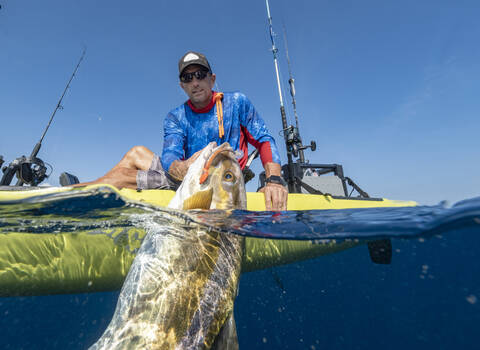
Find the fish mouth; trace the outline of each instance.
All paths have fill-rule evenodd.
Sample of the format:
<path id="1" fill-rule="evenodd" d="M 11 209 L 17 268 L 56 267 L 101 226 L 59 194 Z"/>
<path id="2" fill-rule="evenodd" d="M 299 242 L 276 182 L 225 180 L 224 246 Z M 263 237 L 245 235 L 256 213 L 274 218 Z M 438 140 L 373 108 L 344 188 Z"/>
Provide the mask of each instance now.
<path id="1" fill-rule="evenodd" d="M 206 181 L 209 175 L 209 169 L 211 165 L 215 162 L 216 158 L 222 155 L 228 156 L 230 153 L 234 155 L 235 155 L 234 151 L 228 143 L 223 143 L 225 144 L 220 145 L 206 161 L 200 177 L 199 183 L 202 184 Z"/>

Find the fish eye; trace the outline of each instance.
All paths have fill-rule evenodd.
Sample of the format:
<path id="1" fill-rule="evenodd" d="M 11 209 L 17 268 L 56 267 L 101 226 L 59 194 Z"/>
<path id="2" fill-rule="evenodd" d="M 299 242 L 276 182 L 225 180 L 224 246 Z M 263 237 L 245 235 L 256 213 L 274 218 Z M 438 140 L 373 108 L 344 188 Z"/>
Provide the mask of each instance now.
<path id="1" fill-rule="evenodd" d="M 234 176 L 232 172 L 228 171 L 226 171 L 223 176 L 224 180 L 231 182 L 235 181 L 234 180 Z"/>

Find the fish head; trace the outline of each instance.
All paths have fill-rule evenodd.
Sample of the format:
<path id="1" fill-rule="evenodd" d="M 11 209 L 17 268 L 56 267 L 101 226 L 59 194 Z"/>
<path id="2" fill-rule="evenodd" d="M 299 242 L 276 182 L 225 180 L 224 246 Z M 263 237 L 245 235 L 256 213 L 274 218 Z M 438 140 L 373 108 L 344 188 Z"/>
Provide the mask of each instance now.
<path id="1" fill-rule="evenodd" d="M 169 205 L 170 208 L 187 210 L 192 209 L 221 209 L 225 210 L 234 209 L 246 209 L 246 195 L 245 186 L 241 169 L 237 159 L 238 154 L 231 147 L 227 142 L 217 147 L 214 141 L 204 148 L 200 155 L 189 168 L 185 177 Z"/>

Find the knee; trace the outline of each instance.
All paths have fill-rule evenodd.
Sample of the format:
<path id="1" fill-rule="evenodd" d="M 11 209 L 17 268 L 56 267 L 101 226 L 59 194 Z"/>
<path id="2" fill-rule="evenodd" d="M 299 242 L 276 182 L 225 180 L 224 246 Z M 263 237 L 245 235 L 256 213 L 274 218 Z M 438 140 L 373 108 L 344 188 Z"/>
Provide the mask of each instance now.
<path id="1" fill-rule="evenodd" d="M 126 157 L 133 161 L 145 159 L 146 157 L 150 157 L 153 152 L 144 146 L 140 146 L 138 145 L 133 147 L 128 151 Z"/>
<path id="2" fill-rule="evenodd" d="M 143 146 L 135 146 L 129 150 L 125 156 L 120 165 L 129 168 L 133 168 L 143 170 L 148 170 L 151 164 L 154 154 L 151 150 Z"/>

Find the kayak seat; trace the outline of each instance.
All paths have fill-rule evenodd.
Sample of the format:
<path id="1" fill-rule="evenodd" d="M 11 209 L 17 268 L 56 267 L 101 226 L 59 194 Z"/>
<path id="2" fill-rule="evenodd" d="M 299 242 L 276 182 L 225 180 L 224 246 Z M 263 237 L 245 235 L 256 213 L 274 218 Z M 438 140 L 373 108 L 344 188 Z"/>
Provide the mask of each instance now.
<path id="1" fill-rule="evenodd" d="M 341 180 L 338 176 L 334 175 L 311 176 L 305 175 L 302 179 L 303 182 L 312 187 L 322 192 L 323 193 L 327 193 L 334 196 L 345 196 L 345 191 L 344 193 L 343 185 Z M 310 193 L 306 189 L 302 188 L 302 193 Z"/>

